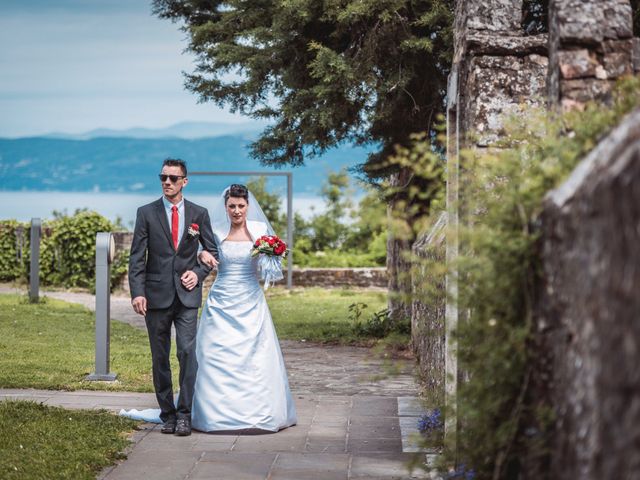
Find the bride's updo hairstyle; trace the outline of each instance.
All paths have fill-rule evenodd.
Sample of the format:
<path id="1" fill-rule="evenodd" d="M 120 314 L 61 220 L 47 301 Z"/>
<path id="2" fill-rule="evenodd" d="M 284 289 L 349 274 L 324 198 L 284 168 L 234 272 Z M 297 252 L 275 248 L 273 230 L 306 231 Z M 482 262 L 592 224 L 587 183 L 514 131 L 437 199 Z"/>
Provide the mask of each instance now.
<path id="1" fill-rule="evenodd" d="M 243 185 L 239 184 L 231 184 L 225 193 L 225 205 L 226 205 L 230 197 L 234 197 L 246 199 L 244 200 L 249 204 L 249 193 L 247 187 Z"/>

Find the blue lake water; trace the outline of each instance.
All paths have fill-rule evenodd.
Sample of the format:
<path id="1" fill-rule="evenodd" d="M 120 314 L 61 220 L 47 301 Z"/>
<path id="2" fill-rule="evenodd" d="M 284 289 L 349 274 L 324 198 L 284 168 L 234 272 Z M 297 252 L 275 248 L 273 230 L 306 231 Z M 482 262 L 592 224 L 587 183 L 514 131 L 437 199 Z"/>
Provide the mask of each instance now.
<path id="1" fill-rule="evenodd" d="M 133 228 L 137 208 L 158 198 L 162 194 L 133 194 L 81 192 L 12 192 L 0 191 L 0 220 L 15 219 L 21 221 L 28 221 L 32 218 L 51 219 L 54 211 L 65 211 L 71 215 L 78 208 L 87 208 L 95 211 L 113 221 L 120 216 L 124 225 L 130 229 Z M 293 202 L 294 211 L 300 213 L 304 218 L 309 218 L 313 212 L 321 212 L 324 208 L 324 202 L 320 197 L 304 196 L 295 196 Z M 206 207 L 213 205 L 216 197 L 212 195 L 193 194 L 184 196 L 191 201 Z M 283 198 L 283 212 L 287 200 Z"/>

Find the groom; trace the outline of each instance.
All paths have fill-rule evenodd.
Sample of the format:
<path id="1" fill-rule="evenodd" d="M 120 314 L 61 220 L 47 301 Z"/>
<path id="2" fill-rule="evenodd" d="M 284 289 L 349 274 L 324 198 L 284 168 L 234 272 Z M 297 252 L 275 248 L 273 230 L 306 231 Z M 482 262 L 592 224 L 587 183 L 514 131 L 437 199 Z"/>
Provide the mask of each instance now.
<path id="1" fill-rule="evenodd" d="M 198 244 L 217 258 L 217 251 L 207 210 L 184 199 L 182 190 L 188 184 L 186 163 L 182 160 L 169 158 L 164 161 L 160 175 L 163 197 L 138 209 L 129 262 L 129 280 L 133 308 L 136 313 L 145 316 L 152 356 L 153 380 L 157 399 L 161 410 L 162 432 L 185 436 L 191 434 L 191 409 L 197 366 L 195 353 L 197 314 L 202 298 L 202 283 L 210 271 L 210 267 L 197 263 Z M 178 405 L 174 404 L 172 380 L 170 365 L 171 324 L 175 324 L 177 353 L 180 368 L 179 379 L 180 389 Z"/>

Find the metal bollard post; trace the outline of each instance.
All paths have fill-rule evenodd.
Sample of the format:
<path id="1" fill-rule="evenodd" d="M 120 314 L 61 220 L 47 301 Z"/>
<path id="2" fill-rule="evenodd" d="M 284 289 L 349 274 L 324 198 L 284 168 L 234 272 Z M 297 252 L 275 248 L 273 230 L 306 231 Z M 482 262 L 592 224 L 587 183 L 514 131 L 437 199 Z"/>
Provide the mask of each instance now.
<path id="1" fill-rule="evenodd" d="M 39 300 L 39 263 L 40 249 L 41 227 L 41 218 L 31 218 L 30 239 L 30 248 L 31 252 L 30 257 L 30 278 L 29 299 L 31 303 L 37 303 Z"/>
<path id="2" fill-rule="evenodd" d="M 96 284 L 95 303 L 96 333 L 95 362 L 96 368 L 95 372 L 87 376 L 85 380 L 94 381 L 114 381 L 118 375 L 109 372 L 110 368 L 110 265 L 113 260 L 115 252 L 115 246 L 111 233 L 99 232 L 96 237 Z"/>

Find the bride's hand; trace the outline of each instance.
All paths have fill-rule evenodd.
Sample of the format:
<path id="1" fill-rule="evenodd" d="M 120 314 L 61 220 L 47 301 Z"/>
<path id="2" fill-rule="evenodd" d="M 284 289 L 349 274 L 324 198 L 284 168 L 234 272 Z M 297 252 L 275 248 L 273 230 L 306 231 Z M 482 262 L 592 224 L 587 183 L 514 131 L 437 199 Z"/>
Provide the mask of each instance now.
<path id="1" fill-rule="evenodd" d="M 199 260 L 201 263 L 206 265 L 212 268 L 216 268 L 218 266 L 218 262 L 213 255 L 211 255 L 208 251 L 204 250 L 200 252 L 199 256 Z"/>

